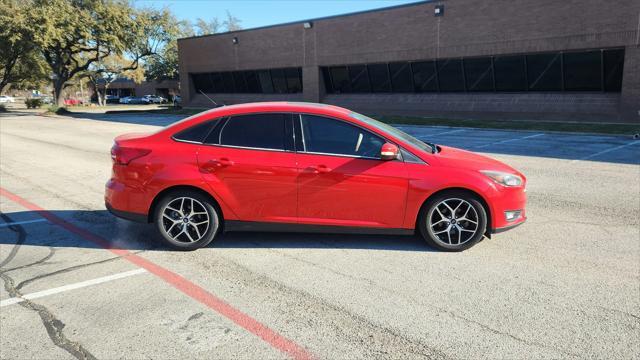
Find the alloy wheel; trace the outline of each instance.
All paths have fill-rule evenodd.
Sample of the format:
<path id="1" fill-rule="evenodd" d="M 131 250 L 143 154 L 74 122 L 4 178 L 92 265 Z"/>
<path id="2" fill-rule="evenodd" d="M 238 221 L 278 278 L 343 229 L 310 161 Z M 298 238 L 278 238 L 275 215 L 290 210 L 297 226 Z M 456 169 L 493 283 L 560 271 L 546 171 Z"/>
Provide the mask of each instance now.
<path id="1" fill-rule="evenodd" d="M 436 205 L 427 220 L 427 226 L 435 237 L 444 244 L 449 245 L 461 245 L 471 240 L 477 233 L 479 226 L 479 219 L 478 214 L 474 206 L 469 202 L 463 199 L 457 198 L 450 198 L 441 201 Z"/>
<path id="2" fill-rule="evenodd" d="M 168 236 L 175 241 L 185 243 L 192 243 L 202 240 L 209 229 L 210 226 L 215 226 L 215 224 L 211 224 L 211 219 L 204 205 L 199 201 L 190 197 L 178 197 L 169 202 L 162 211 L 162 222 L 163 228 Z"/>

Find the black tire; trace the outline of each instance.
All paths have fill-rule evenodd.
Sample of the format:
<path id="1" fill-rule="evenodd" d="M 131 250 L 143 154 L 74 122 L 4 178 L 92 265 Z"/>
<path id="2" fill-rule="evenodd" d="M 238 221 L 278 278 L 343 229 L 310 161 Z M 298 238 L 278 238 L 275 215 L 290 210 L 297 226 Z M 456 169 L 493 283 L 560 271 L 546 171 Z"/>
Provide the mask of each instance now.
<path id="1" fill-rule="evenodd" d="M 208 197 L 199 192 L 191 190 L 179 190 L 165 195 L 158 203 L 155 208 L 154 219 L 154 223 L 164 242 L 164 243 L 177 250 L 190 251 L 207 246 L 214 239 L 221 229 L 222 219 L 221 212 L 216 204 Z M 167 208 L 170 203 L 174 209 L 176 204 L 181 203 L 181 199 L 193 199 L 193 202 L 186 200 L 184 213 L 180 208 L 180 213 Z M 193 225 L 205 219 L 204 212 L 206 213 L 209 226 L 199 225 Z M 192 215 L 189 215 L 185 212 L 191 208 Z M 197 235 L 201 235 L 195 242 L 188 239 L 195 239 Z M 189 218 L 188 223 L 182 221 L 185 217 Z M 165 213 L 173 217 L 170 219 L 165 216 Z M 186 227 L 187 233 L 183 232 Z M 172 223 L 175 227 L 171 228 Z M 180 234 L 176 235 L 179 230 Z"/>
<path id="2" fill-rule="evenodd" d="M 463 191 L 448 191 L 437 195 L 427 200 L 419 213 L 417 226 L 420 233 L 430 247 L 443 251 L 455 252 L 465 250 L 473 246 L 483 238 L 487 225 L 487 215 L 486 210 L 479 200 L 477 196 Z M 467 209 L 457 209 L 455 216 L 451 217 L 449 208 L 445 205 L 443 207 L 442 202 L 446 201 L 454 204 L 450 207 L 454 207 L 458 200 L 462 200 L 474 208 L 475 214 L 470 209 L 471 215 L 467 214 L 470 220 L 459 220 L 457 228 L 447 231 L 442 234 L 442 228 L 434 231 L 432 225 L 437 226 L 443 226 L 447 228 L 455 227 L 456 220 L 460 213 Z M 477 226 L 473 234 L 468 234 L 470 230 L 459 231 L 458 228 L 465 228 L 469 229 L 473 228 L 473 221 L 477 221 Z M 446 215 L 442 225 L 432 220 L 440 218 L 440 214 Z M 456 240 L 460 240 L 461 244 L 455 244 Z M 441 206 L 445 210 L 435 209 Z M 460 206 L 467 206 L 464 202 Z M 437 215 L 433 214 L 440 210 Z M 454 238 L 450 237 L 453 232 Z M 445 239 L 445 235 L 450 236 Z M 457 235 L 461 237 L 456 239 Z M 446 240 L 451 241 L 448 244 Z"/>

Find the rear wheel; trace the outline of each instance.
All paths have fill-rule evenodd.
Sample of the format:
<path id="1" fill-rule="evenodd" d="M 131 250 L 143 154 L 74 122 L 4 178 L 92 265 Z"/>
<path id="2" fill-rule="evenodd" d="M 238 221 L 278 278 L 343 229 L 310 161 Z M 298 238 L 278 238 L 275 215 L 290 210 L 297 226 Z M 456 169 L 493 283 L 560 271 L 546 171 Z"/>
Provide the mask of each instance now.
<path id="1" fill-rule="evenodd" d="M 155 218 L 155 223 L 165 243 L 176 249 L 183 250 L 194 250 L 208 245 L 215 238 L 220 226 L 220 213 L 215 204 L 207 197 L 195 191 L 186 190 L 171 193 L 162 198 L 156 207 Z"/>
<path id="2" fill-rule="evenodd" d="M 481 240 L 485 232 L 487 224 L 487 215 L 484 207 L 474 195 L 459 191 L 451 191 L 436 196 L 428 200 L 421 211 L 418 221 L 419 230 L 423 237 L 430 246 L 445 251 L 461 251 L 469 248 Z"/>

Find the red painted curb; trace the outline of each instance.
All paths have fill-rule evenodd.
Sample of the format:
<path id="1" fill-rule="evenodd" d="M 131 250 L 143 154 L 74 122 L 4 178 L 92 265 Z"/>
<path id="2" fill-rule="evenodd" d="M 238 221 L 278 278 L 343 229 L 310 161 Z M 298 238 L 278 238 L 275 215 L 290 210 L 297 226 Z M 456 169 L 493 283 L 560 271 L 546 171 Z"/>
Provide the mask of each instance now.
<path id="1" fill-rule="evenodd" d="M 125 249 L 116 248 L 105 239 L 65 220 L 37 205 L 0 187 L 0 195 L 24 207 L 37 213 L 50 222 L 103 248 L 144 269 L 153 274 L 191 298 L 199 302 L 222 315 L 261 339 L 273 347 L 287 354 L 295 359 L 312 359 L 312 355 L 299 345 L 283 336 L 204 289 L 180 275 L 141 257 Z"/>

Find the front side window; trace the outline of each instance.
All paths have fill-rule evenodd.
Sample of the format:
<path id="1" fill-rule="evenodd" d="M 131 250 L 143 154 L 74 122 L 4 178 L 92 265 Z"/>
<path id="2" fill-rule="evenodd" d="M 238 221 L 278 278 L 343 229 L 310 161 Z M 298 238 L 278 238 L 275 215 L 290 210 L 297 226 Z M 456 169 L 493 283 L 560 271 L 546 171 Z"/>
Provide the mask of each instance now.
<path id="1" fill-rule="evenodd" d="M 381 148 L 385 141 L 384 139 L 365 130 L 342 121 L 319 116 L 307 115 L 301 115 L 302 132 L 304 140 L 304 147 L 307 152 L 354 156 L 360 157 L 379 158 Z"/>
<path id="2" fill-rule="evenodd" d="M 235 116 L 229 119 L 222 129 L 220 136 L 220 144 L 223 145 L 267 149 L 280 150 L 285 150 L 285 135 L 286 119 L 284 114 L 250 114 L 248 115 Z"/>

